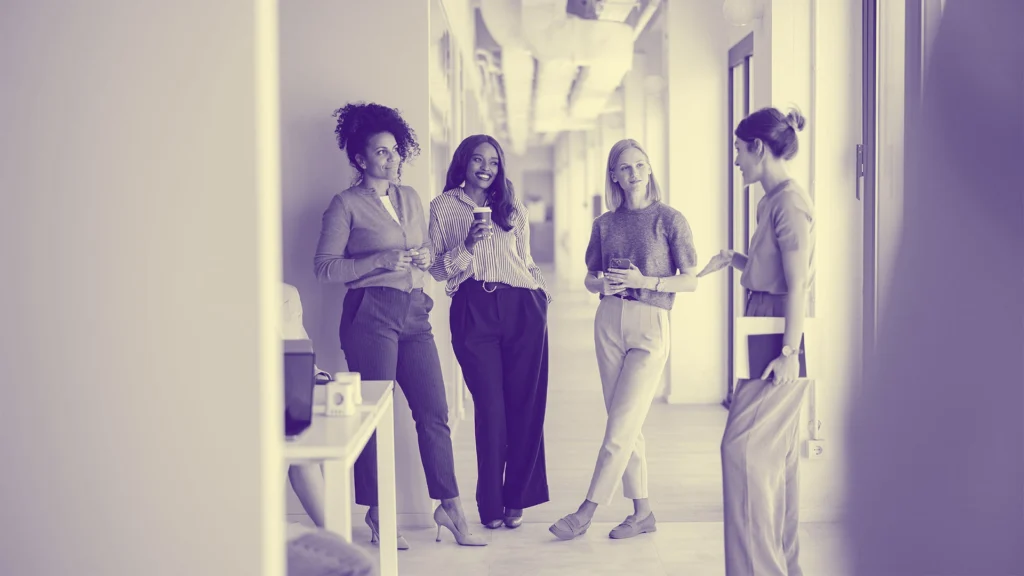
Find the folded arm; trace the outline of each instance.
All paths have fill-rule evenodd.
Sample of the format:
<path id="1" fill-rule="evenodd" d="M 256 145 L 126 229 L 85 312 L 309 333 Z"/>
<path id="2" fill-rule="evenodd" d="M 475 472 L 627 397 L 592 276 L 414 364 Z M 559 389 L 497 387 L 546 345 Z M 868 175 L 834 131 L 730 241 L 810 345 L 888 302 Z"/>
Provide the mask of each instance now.
<path id="1" fill-rule="evenodd" d="M 436 210 L 431 207 L 428 231 L 432 253 L 432 263 L 429 269 L 430 275 L 438 281 L 443 282 L 467 269 L 473 260 L 473 255 L 467 248 L 464 241 L 447 239 L 453 246 L 449 248 L 446 242 L 444 225 L 438 217 Z M 449 228 L 454 225 L 449 223 Z"/>

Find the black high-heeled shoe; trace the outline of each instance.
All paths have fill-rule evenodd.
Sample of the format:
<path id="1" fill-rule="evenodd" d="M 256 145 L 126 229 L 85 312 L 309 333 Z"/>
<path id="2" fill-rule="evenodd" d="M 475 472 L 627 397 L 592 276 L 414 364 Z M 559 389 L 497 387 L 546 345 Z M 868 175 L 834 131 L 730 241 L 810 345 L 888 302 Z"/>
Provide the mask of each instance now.
<path id="1" fill-rule="evenodd" d="M 368 512 L 367 513 L 364 519 L 371 532 L 371 543 L 379 545 L 379 529 Z M 408 542 L 401 533 L 397 533 L 397 550 L 407 550 L 411 547 Z"/>

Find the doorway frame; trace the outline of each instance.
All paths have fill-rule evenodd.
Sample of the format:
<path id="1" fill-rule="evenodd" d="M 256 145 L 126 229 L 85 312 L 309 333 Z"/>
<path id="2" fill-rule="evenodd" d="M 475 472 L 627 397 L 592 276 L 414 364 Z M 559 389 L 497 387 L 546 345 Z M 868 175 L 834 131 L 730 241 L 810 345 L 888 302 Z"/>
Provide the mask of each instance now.
<path id="1" fill-rule="evenodd" d="M 738 247 L 735 240 L 737 229 L 737 207 L 735 188 L 733 141 L 732 136 L 736 120 L 734 110 L 736 103 L 734 99 L 734 69 L 742 65 L 746 90 L 743 96 L 743 118 L 750 113 L 752 95 L 750 89 L 752 77 L 751 59 L 754 55 L 754 32 L 751 32 L 729 49 L 727 65 L 727 132 L 730 136 L 727 140 L 727 189 L 729 221 L 728 226 L 728 249 L 746 253 L 750 237 L 749 204 L 749 193 L 745 190 L 743 194 L 743 217 L 744 241 L 743 246 Z M 727 349 L 726 396 L 720 404 L 728 410 L 730 406 L 736 383 L 734 364 L 736 321 L 736 302 L 737 291 L 742 289 L 738 284 L 736 270 L 730 266 L 728 270 L 727 322 Z"/>
<path id="2" fill-rule="evenodd" d="M 863 176 L 862 197 L 864 214 L 863 303 L 863 353 L 866 360 L 875 349 L 880 308 L 879 277 L 879 262 L 892 262 L 899 245 L 891 239 L 879 240 L 879 213 L 892 214 L 889 203 L 902 205 L 904 190 L 914 185 L 914 151 L 907 146 L 907 135 L 915 133 L 920 125 L 920 107 L 931 50 L 941 22 L 946 0 L 921 0 L 905 3 L 903 50 L 903 142 L 879 141 L 884 137 L 878 111 L 881 100 L 885 95 L 880 91 L 879 67 L 886 56 L 882 43 L 879 11 L 881 7 L 879 0 L 863 0 L 863 157 L 859 173 Z M 886 191 L 886 196 L 880 203 L 878 195 L 878 152 L 883 146 L 899 146 L 903 149 L 902 185 Z M 900 41 L 887 36 L 886 42 Z"/>

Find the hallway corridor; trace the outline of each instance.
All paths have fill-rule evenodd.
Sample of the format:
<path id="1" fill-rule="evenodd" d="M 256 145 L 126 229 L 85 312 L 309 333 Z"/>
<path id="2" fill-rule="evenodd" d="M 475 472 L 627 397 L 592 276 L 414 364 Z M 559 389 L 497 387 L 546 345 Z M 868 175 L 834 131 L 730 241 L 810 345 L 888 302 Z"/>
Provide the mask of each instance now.
<path id="1" fill-rule="evenodd" d="M 449 532 L 442 530 L 442 543 L 434 543 L 435 529 L 403 530 L 413 549 L 399 553 L 400 573 L 404 576 L 534 576 L 595 575 L 666 576 L 671 575 L 724 576 L 721 480 L 719 445 L 727 414 L 721 406 L 681 406 L 655 402 L 644 428 L 649 463 L 651 503 L 658 520 L 658 532 L 626 540 L 610 540 L 606 534 L 632 511 L 632 502 L 618 496 L 611 506 L 599 508 L 588 534 L 572 542 L 559 542 L 546 530 L 553 521 L 576 509 L 585 497 L 604 430 L 605 415 L 594 351 L 592 324 L 599 297 L 585 292 L 580 281 L 569 284 L 556 282 L 553 269 L 545 266 L 545 274 L 555 298 L 549 312 L 550 363 L 549 398 L 545 437 L 551 501 L 526 511 L 523 526 L 515 530 L 504 528 L 492 531 L 480 526 L 473 497 L 476 481 L 472 402 L 467 400 L 466 420 L 456 424 L 455 453 L 460 488 L 475 533 L 484 535 L 491 543 L 483 549 L 459 548 Z M 802 565 L 807 576 L 846 576 L 840 561 L 839 528 L 830 524 L 805 524 L 802 528 Z M 354 524 L 353 540 L 376 555 L 376 549 L 368 544 L 369 532 L 361 523 Z"/>

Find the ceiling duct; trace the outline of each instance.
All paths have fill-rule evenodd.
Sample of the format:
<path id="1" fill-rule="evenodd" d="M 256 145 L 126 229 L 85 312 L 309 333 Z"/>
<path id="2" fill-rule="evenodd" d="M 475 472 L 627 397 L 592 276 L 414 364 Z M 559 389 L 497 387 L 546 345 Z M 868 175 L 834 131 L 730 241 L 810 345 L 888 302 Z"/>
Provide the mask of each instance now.
<path id="1" fill-rule="evenodd" d="M 480 13 L 489 32 L 502 49 L 502 72 L 507 104 L 511 148 L 518 151 L 525 149 L 531 126 L 530 110 L 532 103 L 534 129 L 543 132 L 571 129 L 581 129 L 600 114 L 609 96 L 632 66 L 635 35 L 634 28 L 620 21 L 583 19 L 569 13 L 566 0 L 480 0 Z M 575 80 L 578 86 L 572 93 L 577 94 L 570 123 L 569 92 Z M 620 12 L 627 15 L 636 2 L 629 2 L 629 10 L 623 12 L 624 1 L 612 2 Z M 526 64 L 526 57 L 538 59 L 537 70 Z M 576 78 L 577 69 L 584 67 L 583 86 Z M 535 77 L 537 81 L 536 100 L 533 93 Z"/>
<path id="2" fill-rule="evenodd" d="M 582 71 L 569 96 L 569 117 L 576 119 L 592 119 L 604 112 L 610 95 L 621 83 L 632 64 L 633 45 L 653 16 L 660 4 L 660 0 L 649 0 L 639 16 L 635 28 L 621 23 L 629 32 L 629 52 L 630 62 L 628 66 L 623 66 L 614 60 L 609 67 L 602 61 L 600 66 L 589 66 Z"/>
<path id="3" fill-rule="evenodd" d="M 480 4 L 480 14 L 484 21 L 488 32 L 501 49 L 501 54 L 499 67 L 505 96 L 505 106 L 508 136 L 507 147 L 516 154 L 525 154 L 530 130 L 530 110 L 532 102 L 535 65 L 531 54 L 522 34 L 522 16 L 518 0 L 483 0 Z"/>

